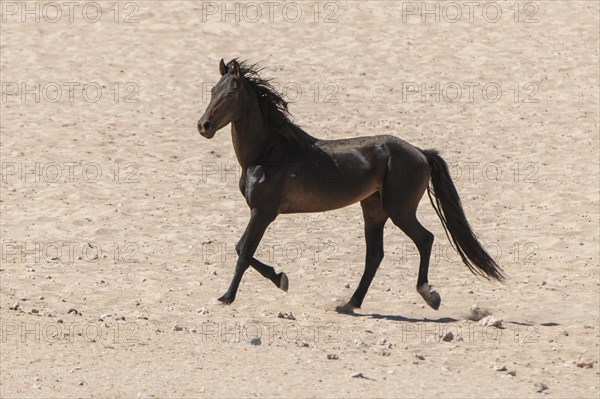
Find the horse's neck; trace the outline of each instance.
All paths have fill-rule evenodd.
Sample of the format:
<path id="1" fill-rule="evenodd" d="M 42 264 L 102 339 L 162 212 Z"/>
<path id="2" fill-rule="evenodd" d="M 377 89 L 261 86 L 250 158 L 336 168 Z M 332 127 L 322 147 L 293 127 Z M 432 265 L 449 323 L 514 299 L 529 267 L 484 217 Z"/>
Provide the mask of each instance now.
<path id="1" fill-rule="evenodd" d="M 266 123 L 263 119 L 258 104 L 254 100 L 245 105 L 240 117 L 236 121 L 232 122 L 232 126 L 231 130 L 233 147 L 238 161 L 243 169 L 258 163 L 266 150 L 271 138 L 271 134 Z"/>

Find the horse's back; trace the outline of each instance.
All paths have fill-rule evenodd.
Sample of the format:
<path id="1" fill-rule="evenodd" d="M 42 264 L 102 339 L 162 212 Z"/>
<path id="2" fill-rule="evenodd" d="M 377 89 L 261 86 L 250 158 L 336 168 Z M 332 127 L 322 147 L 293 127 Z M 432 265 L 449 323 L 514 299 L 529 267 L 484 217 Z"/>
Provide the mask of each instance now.
<path id="1" fill-rule="evenodd" d="M 318 148 L 333 156 L 350 151 L 358 151 L 362 153 L 373 155 L 387 159 L 391 158 L 401 162 L 408 162 L 416 166 L 419 165 L 428 166 L 428 161 L 421 149 L 402 139 L 395 136 L 387 135 L 362 136 L 350 138 L 331 140 L 320 140 L 315 143 Z"/>

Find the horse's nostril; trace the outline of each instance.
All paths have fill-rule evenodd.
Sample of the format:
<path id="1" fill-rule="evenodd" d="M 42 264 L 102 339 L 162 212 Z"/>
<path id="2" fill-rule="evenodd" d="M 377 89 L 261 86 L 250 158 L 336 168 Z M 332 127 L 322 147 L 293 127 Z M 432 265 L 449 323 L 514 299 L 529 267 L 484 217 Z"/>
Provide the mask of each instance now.
<path id="1" fill-rule="evenodd" d="M 210 123 L 211 122 L 207 121 L 203 123 L 202 126 L 205 131 L 209 129 L 210 127 Z"/>

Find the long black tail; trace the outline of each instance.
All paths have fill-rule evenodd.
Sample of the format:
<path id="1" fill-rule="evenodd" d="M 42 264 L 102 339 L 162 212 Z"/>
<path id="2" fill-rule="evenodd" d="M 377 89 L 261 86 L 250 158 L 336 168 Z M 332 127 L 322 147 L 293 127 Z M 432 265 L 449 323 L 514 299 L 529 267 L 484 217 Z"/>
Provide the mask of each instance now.
<path id="1" fill-rule="evenodd" d="M 428 193 L 430 200 L 444 227 L 446 234 L 463 261 L 472 272 L 487 279 L 491 278 L 501 281 L 505 278 L 501 268 L 486 251 L 477 239 L 466 218 L 456 187 L 451 179 L 447 164 L 436 150 L 422 150 L 427 158 L 431 168 L 431 184 L 428 188 Z"/>

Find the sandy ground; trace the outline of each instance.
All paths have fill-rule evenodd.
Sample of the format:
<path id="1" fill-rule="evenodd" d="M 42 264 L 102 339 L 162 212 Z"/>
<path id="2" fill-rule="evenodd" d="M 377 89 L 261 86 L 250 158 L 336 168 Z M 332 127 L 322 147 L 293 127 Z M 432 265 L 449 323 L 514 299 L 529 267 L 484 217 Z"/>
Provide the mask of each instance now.
<path id="1" fill-rule="evenodd" d="M 5 398 L 163 397 L 597 397 L 599 393 L 599 212 L 598 127 L 599 5 L 594 1 L 500 2 L 471 6 L 431 2 L 281 2 L 276 5 L 214 2 L 103 2 L 100 15 L 94 3 L 75 3 L 70 17 L 67 5 L 29 2 L 27 15 L 22 2 L 2 2 L 1 40 L 2 113 L 1 117 L 2 223 L 0 397 Z M 350 297 L 362 274 L 365 249 L 359 205 L 327 213 L 280 216 L 268 231 L 256 256 L 288 274 L 291 288 L 286 294 L 251 270 L 246 273 L 235 303 L 227 308 L 212 302 L 228 287 L 235 261 L 234 246 L 250 215 L 237 187 L 238 169 L 226 127 L 211 142 L 199 136 L 194 126 L 208 103 L 208 87 L 218 79 L 218 61 L 235 57 L 263 62 L 278 87 L 287 92 L 296 121 L 318 137 L 331 138 L 390 133 L 423 148 L 439 148 L 449 163 L 471 223 L 509 276 L 505 285 L 478 280 L 457 259 L 430 204 L 424 199 L 418 213 L 422 223 L 436 235 L 429 280 L 443 297 L 440 311 L 429 309 L 415 291 L 418 257 L 412 243 L 391 224 L 385 227 L 386 257 L 357 316 L 332 313 L 333 305 Z M 486 327 L 465 318 L 475 303 L 503 321 L 503 328 Z M 451 330 L 455 338 L 448 343 L 439 338 Z M 579 357 L 592 367 L 577 367 Z M 424 5 L 434 13 L 421 16 Z M 260 336 L 260 346 L 248 343 Z"/>

